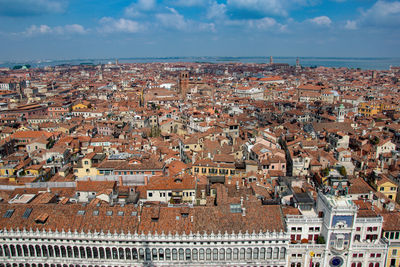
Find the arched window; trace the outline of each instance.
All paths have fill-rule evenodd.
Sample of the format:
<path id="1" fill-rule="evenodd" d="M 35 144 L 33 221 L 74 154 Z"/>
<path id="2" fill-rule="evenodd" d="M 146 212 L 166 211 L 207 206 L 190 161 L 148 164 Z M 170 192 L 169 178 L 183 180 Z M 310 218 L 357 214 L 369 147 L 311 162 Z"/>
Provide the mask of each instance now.
<path id="1" fill-rule="evenodd" d="M 14 245 L 10 245 L 10 248 L 11 256 L 14 257 L 16 256 L 16 252 L 15 247 Z"/>
<path id="2" fill-rule="evenodd" d="M 125 259 L 124 250 L 123 248 L 119 248 L 119 259 Z"/>
<path id="3" fill-rule="evenodd" d="M 130 260 L 131 258 L 131 250 L 128 248 L 126 248 L 125 251 L 125 256 L 127 260 Z M 94 251 L 93 251 L 94 253 L 96 252 Z"/>
<path id="4" fill-rule="evenodd" d="M 177 249 L 173 248 L 175 249 L 172 249 L 172 260 L 174 260 L 174 261 L 178 259 L 177 253 Z"/>
<path id="5" fill-rule="evenodd" d="M 362 263 L 360 261 L 358 264 L 357 262 L 357 267 L 362 267 Z"/>
<path id="6" fill-rule="evenodd" d="M 301 263 L 297 263 L 297 267 L 301 267 Z"/>
<path id="7" fill-rule="evenodd" d="M 61 246 L 60 248 L 61 252 L 61 255 L 64 259 L 66 256 L 66 250 L 64 246 Z"/>
<path id="8" fill-rule="evenodd" d="M 185 248 L 185 260 L 187 261 L 191 261 L 191 250 L 187 248 L 186 250 Z"/>
<path id="9" fill-rule="evenodd" d="M 232 249 L 230 248 L 229 247 L 226 251 L 226 260 L 228 260 L 228 261 L 232 259 Z"/>
<path id="10" fill-rule="evenodd" d="M 209 248 L 207 249 L 206 250 L 206 260 L 211 260 L 211 249 Z"/>
<path id="11" fill-rule="evenodd" d="M 111 259 L 111 250 L 108 246 L 105 250 L 105 254 L 107 259 Z"/>
<path id="12" fill-rule="evenodd" d="M 144 250 L 145 249 L 141 248 L 139 250 L 138 256 L 139 254 L 139 260 L 144 260 Z"/>
<path id="13" fill-rule="evenodd" d="M 224 261 L 225 259 L 225 249 L 221 248 L 219 251 L 219 260 Z"/>
<path id="14" fill-rule="evenodd" d="M 203 248 L 202 248 L 200 249 L 199 250 L 199 260 L 204 260 L 205 258 L 205 252 Z"/>
<path id="15" fill-rule="evenodd" d="M 88 258 L 92 258 L 92 252 L 91 247 L 86 247 L 86 257 Z"/>
<path id="16" fill-rule="evenodd" d="M 165 251 L 165 257 L 167 261 L 170 261 L 171 259 L 171 251 L 168 247 Z"/>
<path id="17" fill-rule="evenodd" d="M 184 260 L 184 251 L 181 247 L 179 250 L 179 260 L 182 261 Z"/>
<path id="18" fill-rule="evenodd" d="M 242 248 L 240 250 L 240 260 L 244 260 L 245 258 L 245 250 L 246 249 Z"/>
<path id="19" fill-rule="evenodd" d="M 154 248 L 152 250 L 152 259 L 153 261 L 158 259 L 158 255 L 157 250 L 158 249 Z"/>
<path id="20" fill-rule="evenodd" d="M 218 261 L 218 250 L 219 249 L 215 248 L 213 250 L 213 259 L 214 261 Z"/>
<path id="21" fill-rule="evenodd" d="M 291 263 L 291 267 L 296 267 L 296 263 Z"/>
<path id="22" fill-rule="evenodd" d="M 315 267 L 320 267 L 320 263 L 318 261 L 315 265 Z"/>
<path id="23" fill-rule="evenodd" d="M 136 248 L 133 248 L 132 251 L 132 259 L 134 260 L 138 260 L 138 252 Z"/>
<path id="24" fill-rule="evenodd" d="M 20 245 L 17 245 L 16 247 L 17 251 L 17 255 L 20 257 L 21 257 L 23 253 L 22 254 L 22 249 Z"/>
<path id="25" fill-rule="evenodd" d="M 266 259 L 272 259 L 272 249 L 270 246 L 268 249 L 267 247 Z"/>
<path id="26" fill-rule="evenodd" d="M 48 251 L 49 257 L 54 257 L 54 251 L 53 246 L 49 245 L 48 247 Z"/>
<path id="27" fill-rule="evenodd" d="M 266 247 L 265 249 L 264 247 L 260 249 L 260 258 L 261 260 L 265 259 L 266 251 Z"/>
<path id="28" fill-rule="evenodd" d="M 41 249 L 39 245 L 36 245 L 35 247 L 36 251 L 36 255 L 37 257 L 41 257 Z"/>
<path id="29" fill-rule="evenodd" d="M 198 251 L 195 247 L 192 251 L 192 259 L 195 261 L 199 260 L 198 259 Z"/>
<path id="30" fill-rule="evenodd" d="M 356 267 L 356 263 L 353 263 L 352 262 L 351 267 Z"/>
<path id="31" fill-rule="evenodd" d="M 73 254 L 72 247 L 68 246 L 67 245 L 66 251 L 67 249 L 67 257 L 69 258 L 73 258 Z"/>
<path id="32" fill-rule="evenodd" d="M 159 254 L 159 260 L 162 260 L 163 262 L 164 258 L 165 254 L 164 256 L 164 250 L 160 248 L 158 252 Z"/>
<path id="33" fill-rule="evenodd" d="M 252 258 L 252 249 L 251 248 L 247 248 L 246 254 L 246 258 L 247 260 L 251 260 Z"/>
<path id="34" fill-rule="evenodd" d="M 85 252 L 85 248 L 84 247 L 80 247 L 79 249 L 80 253 L 80 258 L 84 259 L 85 258 L 86 258 Z"/>
<path id="35" fill-rule="evenodd" d="M 150 248 L 146 248 L 145 251 L 145 261 L 150 261 L 151 259 L 151 253 Z"/>
<path id="36" fill-rule="evenodd" d="M 112 254 L 113 258 L 112 256 L 113 259 L 118 259 L 118 253 L 116 248 L 114 248 L 116 247 L 112 248 Z"/>
<path id="37" fill-rule="evenodd" d="M 280 259 L 285 259 L 286 255 L 286 248 L 281 248 L 280 253 Z"/>
<path id="38" fill-rule="evenodd" d="M 79 251 L 78 247 L 74 246 L 73 249 L 74 256 L 75 258 L 79 258 Z"/>
<path id="39" fill-rule="evenodd" d="M 25 257 L 28 257 L 29 255 L 28 247 L 25 245 L 23 245 L 22 248 L 23 248 L 23 252 Z M 2 256 L 2 252 L 0 255 L 1 256 Z M 0 249 L 1 251 L 1 246 Z"/>
<path id="40" fill-rule="evenodd" d="M 238 260 L 239 254 L 239 250 L 236 248 L 234 248 L 233 253 L 233 260 Z"/>
<path id="41" fill-rule="evenodd" d="M 54 249 L 55 255 L 56 257 L 60 257 L 60 250 L 58 246 L 55 246 Z"/>
<path id="42" fill-rule="evenodd" d="M 48 251 L 46 246 L 44 245 L 42 245 L 42 251 L 43 257 L 48 257 Z"/>
<path id="43" fill-rule="evenodd" d="M 254 248 L 253 251 L 253 259 L 256 259 L 257 261 L 259 254 L 259 248 Z"/>
<path id="44" fill-rule="evenodd" d="M 274 247 L 273 257 L 274 259 L 278 259 L 279 253 L 279 249 L 277 246 L 275 249 Z"/>
<path id="45" fill-rule="evenodd" d="M 30 255 L 31 257 L 35 257 L 35 250 L 33 246 L 34 245 L 29 245 L 29 249 Z"/>
<path id="46" fill-rule="evenodd" d="M 374 264 L 373 263 L 369 263 L 369 267 L 374 267 Z"/>
<path id="47" fill-rule="evenodd" d="M 380 267 L 380 264 L 379 263 L 375 263 L 375 267 Z"/>

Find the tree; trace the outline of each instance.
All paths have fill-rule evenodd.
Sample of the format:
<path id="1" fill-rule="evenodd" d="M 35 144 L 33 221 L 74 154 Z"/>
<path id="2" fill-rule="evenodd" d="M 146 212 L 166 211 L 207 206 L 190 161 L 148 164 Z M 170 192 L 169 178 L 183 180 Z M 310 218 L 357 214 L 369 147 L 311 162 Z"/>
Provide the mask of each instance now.
<path id="1" fill-rule="evenodd" d="M 317 238 L 317 242 L 316 240 L 317 244 L 325 244 L 325 240 L 324 237 L 319 235 Z"/>
<path id="2" fill-rule="evenodd" d="M 328 167 L 322 170 L 323 177 L 324 176 L 325 177 L 329 175 L 329 168 Z"/>
<path id="3" fill-rule="evenodd" d="M 379 139 L 377 136 L 374 136 L 374 137 L 370 139 L 371 144 L 376 145 L 378 144 L 380 140 Z"/>

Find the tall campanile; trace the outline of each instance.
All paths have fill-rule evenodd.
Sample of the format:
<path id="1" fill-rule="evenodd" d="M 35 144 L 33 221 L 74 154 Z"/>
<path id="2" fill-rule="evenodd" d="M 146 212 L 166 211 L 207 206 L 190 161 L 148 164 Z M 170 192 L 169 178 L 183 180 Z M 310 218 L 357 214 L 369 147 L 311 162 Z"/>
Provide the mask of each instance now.
<path id="1" fill-rule="evenodd" d="M 179 78 L 179 92 L 182 98 L 182 99 L 186 99 L 186 95 L 189 87 L 189 73 L 186 71 L 182 72 L 181 71 Z"/>

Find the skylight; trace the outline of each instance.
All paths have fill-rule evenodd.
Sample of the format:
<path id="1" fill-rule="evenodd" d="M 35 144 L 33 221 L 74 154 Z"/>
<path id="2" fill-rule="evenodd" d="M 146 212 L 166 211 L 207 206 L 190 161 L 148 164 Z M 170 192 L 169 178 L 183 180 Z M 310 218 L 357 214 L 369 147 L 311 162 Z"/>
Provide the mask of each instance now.
<path id="1" fill-rule="evenodd" d="M 9 218 L 13 215 L 14 211 L 14 209 L 9 209 L 11 210 L 7 210 L 5 214 L 2 216 L 5 218 Z"/>
<path id="2" fill-rule="evenodd" d="M 32 208 L 26 208 L 26 209 L 23 215 L 22 214 L 22 218 L 26 218 L 25 219 L 29 218 L 30 215 L 32 211 Z"/>

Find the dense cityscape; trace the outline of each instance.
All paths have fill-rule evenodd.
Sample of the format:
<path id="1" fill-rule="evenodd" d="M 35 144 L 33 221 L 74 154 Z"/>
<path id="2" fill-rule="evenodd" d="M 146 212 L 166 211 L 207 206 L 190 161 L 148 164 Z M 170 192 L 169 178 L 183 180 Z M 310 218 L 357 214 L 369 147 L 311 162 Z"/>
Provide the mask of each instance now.
<path id="1" fill-rule="evenodd" d="M 400 162 L 399 67 L 381 70 L 317 67 L 302 67 L 299 58 L 296 65 L 275 62 L 273 57 L 266 57 L 264 63 L 123 63 L 64 65 L 31 68 L 25 65 L 0 69 L 0 229 L 0 266 L 160 266 L 164 265 L 265 266 L 336 266 L 367 267 L 400 266 L 400 209 L 399 204 Z"/>

